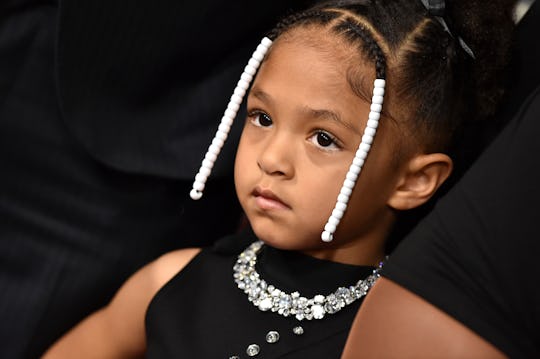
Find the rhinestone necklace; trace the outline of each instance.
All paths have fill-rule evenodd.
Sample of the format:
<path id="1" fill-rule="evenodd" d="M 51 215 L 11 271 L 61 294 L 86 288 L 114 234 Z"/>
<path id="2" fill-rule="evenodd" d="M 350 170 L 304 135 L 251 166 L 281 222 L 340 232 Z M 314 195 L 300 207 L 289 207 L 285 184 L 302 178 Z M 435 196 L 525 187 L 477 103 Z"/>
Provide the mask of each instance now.
<path id="1" fill-rule="evenodd" d="M 298 292 L 286 293 L 261 279 L 255 268 L 258 253 L 264 245 L 262 241 L 256 241 L 249 246 L 240 254 L 233 268 L 235 281 L 239 289 L 243 290 L 248 296 L 249 301 L 262 311 L 270 311 L 275 312 L 285 317 L 295 316 L 297 320 L 323 319 L 326 314 L 333 314 L 360 298 L 366 295 L 369 290 L 380 276 L 379 272 L 382 267 L 382 262 L 366 279 L 360 280 L 353 286 L 347 287 L 340 287 L 334 292 L 325 296 L 317 295 L 310 299 L 302 296 Z"/>

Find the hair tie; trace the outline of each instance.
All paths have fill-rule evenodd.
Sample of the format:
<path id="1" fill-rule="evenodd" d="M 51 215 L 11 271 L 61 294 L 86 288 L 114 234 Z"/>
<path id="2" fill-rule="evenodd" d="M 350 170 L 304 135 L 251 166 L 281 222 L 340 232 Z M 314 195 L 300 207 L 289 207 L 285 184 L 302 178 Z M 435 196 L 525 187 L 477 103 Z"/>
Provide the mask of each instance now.
<path id="1" fill-rule="evenodd" d="M 475 59 L 474 53 L 471 49 L 460 36 L 454 37 L 447 24 L 444 19 L 445 13 L 445 0 L 421 0 L 422 3 L 427 10 L 430 15 L 434 16 L 437 20 L 443 27 L 446 32 L 453 38 L 457 38 L 458 42 L 462 48 L 471 58 Z"/>

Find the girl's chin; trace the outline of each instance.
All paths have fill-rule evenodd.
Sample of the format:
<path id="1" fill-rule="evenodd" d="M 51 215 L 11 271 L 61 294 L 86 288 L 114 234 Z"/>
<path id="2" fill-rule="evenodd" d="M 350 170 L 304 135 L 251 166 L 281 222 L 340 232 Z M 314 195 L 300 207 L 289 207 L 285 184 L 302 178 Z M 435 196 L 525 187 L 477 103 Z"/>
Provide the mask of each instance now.
<path id="1" fill-rule="evenodd" d="M 256 231 L 257 238 L 264 242 L 266 245 L 282 250 L 306 251 L 318 249 L 318 245 L 323 242 L 318 238 L 314 238 L 309 241 L 304 240 L 299 242 L 298 237 L 288 238 L 284 236 L 276 236 L 275 233 L 267 235 L 262 232 L 260 236 Z"/>

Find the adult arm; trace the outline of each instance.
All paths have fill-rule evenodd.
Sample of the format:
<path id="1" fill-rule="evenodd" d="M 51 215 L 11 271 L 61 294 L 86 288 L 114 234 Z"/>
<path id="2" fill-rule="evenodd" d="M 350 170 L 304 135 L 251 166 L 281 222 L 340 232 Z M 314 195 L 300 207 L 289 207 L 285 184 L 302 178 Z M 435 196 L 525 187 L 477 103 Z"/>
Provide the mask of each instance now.
<path id="1" fill-rule="evenodd" d="M 504 354 L 474 332 L 444 312 L 420 297 L 388 279 L 383 277 L 379 279 L 366 298 L 354 322 L 341 359 L 372 358 L 398 358 L 402 359 L 411 358 L 463 358 L 490 359 L 507 358 Z"/>
<path id="2" fill-rule="evenodd" d="M 538 239 L 538 211 L 536 207 L 540 200 L 540 168 L 533 159 L 540 151 L 540 116 L 540 87 L 538 87 L 522 109 L 465 175 L 445 197 L 441 199 L 435 208 L 397 247 L 382 272 L 383 277 L 371 290 L 360 309 L 347 342 L 343 358 L 372 357 L 422 357 L 473 358 L 528 357 L 538 357 L 540 350 L 538 328 L 540 317 L 537 258 L 540 254 L 540 243 Z"/>
<path id="3" fill-rule="evenodd" d="M 540 253 L 538 237 L 538 213 L 540 173 L 535 157 L 540 153 L 540 129 L 540 89 L 533 90 L 539 85 L 538 52 L 536 47 L 540 10 L 536 1 L 518 26 L 516 52 L 510 67 L 513 78 L 509 94 L 496 121 L 503 124 L 513 118 L 494 143 L 456 186 L 457 190 L 414 233 L 401 244 L 391 257 L 383 275 L 367 296 L 355 320 L 343 354 L 343 359 L 363 357 L 392 357 L 499 358 L 505 355 L 512 357 L 538 357 L 540 353 L 538 326 L 540 322 L 540 293 L 535 285 L 538 271 L 537 258 Z M 516 114 L 516 108 L 524 103 L 522 110 Z"/>
<path id="4" fill-rule="evenodd" d="M 59 339 L 44 355 L 43 359 L 78 358 L 82 359 L 89 358 L 103 359 L 114 358 L 137 358 L 143 356 L 146 348 L 145 329 L 145 316 L 147 308 L 157 291 L 187 264 L 200 250 L 196 249 L 183 249 L 167 253 L 139 270 L 127 280 L 107 306 L 93 313 Z"/>

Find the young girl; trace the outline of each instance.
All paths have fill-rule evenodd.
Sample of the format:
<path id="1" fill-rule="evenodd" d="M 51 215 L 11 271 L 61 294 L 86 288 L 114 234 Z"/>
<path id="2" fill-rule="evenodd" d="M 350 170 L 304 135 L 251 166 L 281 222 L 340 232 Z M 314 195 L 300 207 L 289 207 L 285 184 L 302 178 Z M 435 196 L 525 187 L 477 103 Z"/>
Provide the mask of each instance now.
<path id="1" fill-rule="evenodd" d="M 295 358 L 334 358 L 340 355 L 354 316 L 361 301 L 378 276 L 376 269 L 385 256 L 385 242 L 400 212 L 423 205 L 449 176 L 453 164 L 447 152 L 465 117 L 484 117 L 490 111 L 496 89 L 486 59 L 497 66 L 489 29 L 500 30 L 497 49 L 504 55 L 507 44 L 506 24 L 511 23 L 509 11 L 499 11 L 498 29 L 483 21 L 487 28 L 468 26 L 480 17 L 469 9 L 455 9 L 451 18 L 421 0 L 397 1 L 331 1 L 285 18 L 260 44 L 243 73 L 195 181 L 191 197 L 200 198 L 207 179 L 243 97 L 250 86 L 247 102 L 248 114 L 236 157 L 235 178 L 237 195 L 251 226 L 247 230 L 218 241 L 213 248 L 181 250 L 166 254 L 133 275 L 118 292 L 109 305 L 84 320 L 51 348 L 46 358 L 125 358 L 146 355 L 151 358 L 193 357 L 202 358 L 280 357 Z M 482 41 L 476 41 L 475 33 L 481 34 Z"/>

